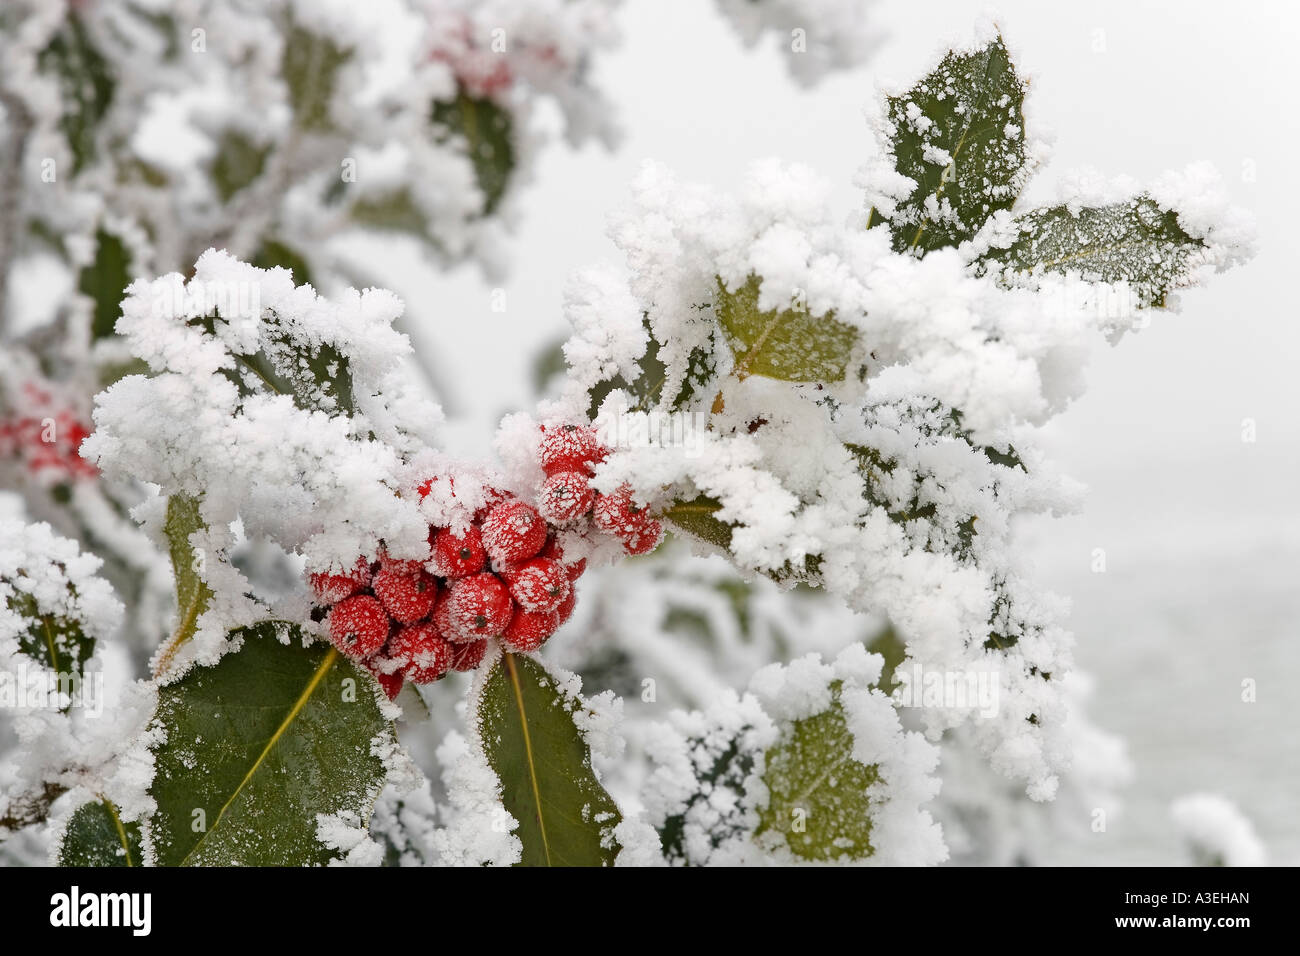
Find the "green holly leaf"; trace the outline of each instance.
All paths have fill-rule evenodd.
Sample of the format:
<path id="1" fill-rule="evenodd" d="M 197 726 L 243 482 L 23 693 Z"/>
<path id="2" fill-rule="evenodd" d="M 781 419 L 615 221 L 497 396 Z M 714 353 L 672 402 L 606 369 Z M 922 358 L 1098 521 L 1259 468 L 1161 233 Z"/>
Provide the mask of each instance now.
<path id="1" fill-rule="evenodd" d="M 123 823 L 117 807 L 107 799 L 88 803 L 77 809 L 70 819 L 58 852 L 58 864 L 62 866 L 85 867 L 134 867 L 143 865 L 143 855 L 140 824 L 136 822 Z"/>
<path id="2" fill-rule="evenodd" d="M 716 315 L 735 360 L 735 374 L 739 377 L 755 374 L 790 382 L 837 382 L 843 380 L 859 336 L 858 329 L 835 319 L 832 312 L 816 318 L 797 305 L 787 309 L 760 311 L 758 307 L 760 279 L 752 274 L 736 291 L 728 291 L 722 281 L 717 282 Z"/>
<path id="3" fill-rule="evenodd" d="M 200 499 L 176 494 L 169 497 L 164 527 L 175 581 L 177 604 L 177 623 L 160 664 L 166 662 L 180 645 L 189 640 L 196 630 L 198 619 L 208 606 L 212 593 L 202 576 L 199 558 L 189 540 L 190 535 L 207 527 L 200 516 Z"/>
<path id="4" fill-rule="evenodd" d="M 1206 244 L 1184 231 L 1174 211 L 1161 209 L 1151 197 L 1142 194 L 1127 201 L 1073 210 L 1063 205 L 1032 210 L 1014 218 L 1015 236 L 1007 247 L 992 250 L 979 262 L 980 272 L 992 272 L 1007 285 L 1032 285 L 1043 273 L 1074 274 L 1086 282 L 1127 283 L 1136 307 L 1162 306 L 1169 291 L 1188 282 Z"/>
<path id="5" fill-rule="evenodd" d="M 252 265 L 262 269 L 269 269 L 279 267 L 287 269 L 291 272 L 297 285 L 314 285 L 312 272 L 305 258 L 285 244 L 273 239 L 266 239 L 251 261 Z"/>
<path id="6" fill-rule="evenodd" d="M 360 198 L 351 206 L 350 215 L 353 221 L 367 228 L 384 231 L 404 233 L 426 240 L 430 238 L 426 214 L 422 211 L 408 189 L 402 188 L 391 192 Z"/>
<path id="7" fill-rule="evenodd" d="M 735 731 L 735 737 L 714 759 L 709 767 L 698 774 L 698 784 L 679 814 L 667 817 L 657 831 L 665 858 L 673 862 L 690 860 L 690 847 L 687 843 L 686 832 L 689 811 L 697 804 L 717 798 L 719 794 L 726 794 L 729 802 L 739 802 L 744 793 L 746 781 L 752 773 L 755 760 L 754 753 L 740 747 L 740 737 L 751 729 L 747 724 Z M 707 833 L 710 844 L 714 849 L 741 830 L 724 824 L 725 818 Z M 700 748 L 700 738 L 692 738 L 689 750 L 693 752 Z"/>
<path id="8" fill-rule="evenodd" d="M 226 129 L 217 141 L 217 149 L 210 166 L 210 175 L 219 197 L 223 203 L 229 202 L 232 197 L 255 181 L 263 172 L 270 150 L 269 146 L 259 144 L 236 129 Z"/>
<path id="9" fill-rule="evenodd" d="M 303 866 L 328 863 L 336 854 L 317 840 L 318 815 L 340 815 L 366 825 L 387 773 L 375 745 L 390 742 L 391 727 L 379 712 L 372 680 L 326 644 L 303 647 L 297 626 L 268 622 L 239 632 L 244 644 L 212 666 L 195 668 L 180 680 L 161 689 L 155 723 L 166 739 L 153 748 L 157 768 L 150 792 L 158 805 L 150 825 L 159 865 Z"/>
<path id="10" fill-rule="evenodd" d="M 59 84 L 62 109 L 58 124 L 69 145 L 73 160 L 72 172 L 75 177 L 97 154 L 96 139 L 100 125 L 111 105 L 116 85 L 109 64 L 98 50 L 81 18 L 75 14 L 70 14 L 62 27 L 38 55 L 38 66 L 41 71 L 55 74 Z"/>
<path id="11" fill-rule="evenodd" d="M 612 865 L 618 849 L 611 832 L 621 820 L 620 811 L 594 775 L 589 750 L 573 718 L 583 703 L 563 692 L 542 664 L 528 656 L 503 652 L 491 665 L 476 704 L 478 724 L 487 760 L 500 781 L 503 805 L 519 824 L 517 832 L 523 847 L 521 866 L 591 866 Z"/>
<path id="12" fill-rule="evenodd" d="M 27 621 L 27 630 L 17 635 L 19 651 L 69 682 L 66 690 L 71 691 L 83 676 L 85 665 L 94 654 L 95 640 L 86 634 L 78 621 L 50 614 L 42 614 L 33 595 L 18 591 L 10 596 L 7 603 L 10 609 L 15 611 Z"/>
<path id="13" fill-rule="evenodd" d="M 435 135 L 440 142 L 456 141 L 462 145 L 473 166 L 477 183 L 484 196 L 483 215 L 493 215 L 504 195 L 517 161 L 512 116 L 490 99 L 471 96 L 461 87 L 452 101 L 434 101 L 431 112 L 431 119 Z"/>
<path id="14" fill-rule="evenodd" d="M 95 233 L 96 249 L 94 258 L 90 264 L 81 269 L 78 278 L 78 291 L 92 299 L 94 304 L 92 315 L 91 334 L 93 341 L 113 336 L 125 291 L 131 280 L 129 251 L 119 237 L 99 228 Z"/>
<path id="15" fill-rule="evenodd" d="M 633 380 L 629 381 L 621 374 L 592 386 L 589 392 L 590 398 L 588 417 L 594 419 L 602 403 L 611 391 L 618 389 L 628 392 L 636 401 L 635 409 L 649 412 L 665 402 L 664 390 L 668 380 L 668 368 L 659 355 L 663 345 L 655 338 L 649 319 L 645 316 L 643 323 L 647 336 L 646 352 L 637 360 L 638 372 Z M 709 336 L 709 347 L 693 347 L 687 359 L 688 366 L 679 386 L 668 407 L 672 411 L 679 411 L 713 382 L 716 377 L 716 362 L 712 353 L 713 335 Z M 696 306 L 700 311 L 710 306 Z"/>
<path id="16" fill-rule="evenodd" d="M 262 316 L 261 347 L 256 353 L 232 355 L 235 367 L 220 370 L 239 390 L 241 396 L 270 393 L 290 396 L 298 407 L 333 414 L 352 414 L 355 409 L 350 365 L 346 356 L 330 343 L 312 343 L 296 338 L 284 327 L 276 314 L 268 310 Z M 208 315 L 190 321 L 215 335 L 216 322 L 223 321 L 219 316 Z"/>
<path id="17" fill-rule="evenodd" d="M 663 512 L 662 518 L 672 526 L 689 535 L 726 550 L 730 549 L 734 524 L 717 518 L 716 513 L 723 507 L 720 501 L 708 495 L 699 495 L 692 499 L 676 501 Z"/>
<path id="18" fill-rule="evenodd" d="M 330 108 L 341 67 L 351 58 L 353 50 L 339 47 L 330 38 L 296 25 L 289 30 L 285 40 L 281 63 L 281 73 L 287 86 L 289 102 L 293 110 L 296 124 L 301 129 L 315 131 L 327 131 L 333 128 Z"/>
<path id="19" fill-rule="evenodd" d="M 837 681 L 832 684 L 833 701 L 826 710 L 783 727 L 779 742 L 767 751 L 763 779 L 771 795 L 768 803 L 761 811 L 756 836 L 775 831 L 783 834 L 790 850 L 805 861 L 830 861 L 845 857 L 859 860 L 873 854 L 867 789 L 879 779 L 876 766 L 860 764 L 852 755 L 854 743 L 839 698 L 841 685 Z"/>
<path id="20" fill-rule="evenodd" d="M 886 98 L 886 116 L 891 128 L 891 142 L 883 145 L 892 153 L 897 171 L 915 182 L 915 189 L 898 203 L 888 221 L 895 251 L 921 253 L 969 240 L 994 212 L 1012 207 L 1025 176 L 1026 156 L 1023 105 L 1026 83 L 1017 76 L 1001 36 L 975 52 L 948 52 L 936 69 L 903 94 Z M 881 218 L 878 210 L 872 210 L 868 228 Z"/>

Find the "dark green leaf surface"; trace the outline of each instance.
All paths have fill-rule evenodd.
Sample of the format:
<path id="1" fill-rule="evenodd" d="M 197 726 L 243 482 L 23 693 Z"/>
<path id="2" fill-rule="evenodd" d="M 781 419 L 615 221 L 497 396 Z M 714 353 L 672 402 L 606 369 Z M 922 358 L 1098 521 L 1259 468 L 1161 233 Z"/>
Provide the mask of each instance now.
<path id="1" fill-rule="evenodd" d="M 108 799 L 85 804 L 74 812 L 69 822 L 59 851 L 58 862 L 60 866 L 89 867 L 128 867 L 141 866 L 143 857 L 139 822 L 123 823 L 116 808 Z"/>
<path id="2" fill-rule="evenodd" d="M 210 173 L 218 195 L 223 202 L 227 202 L 237 193 L 249 185 L 261 175 L 270 151 L 268 146 L 260 145 L 237 130 L 227 129 L 218 139 L 216 153 L 212 161 Z"/>
<path id="3" fill-rule="evenodd" d="M 431 118 L 436 134 L 441 140 L 458 139 L 463 143 L 474 170 L 477 183 L 484 196 L 484 215 L 494 213 L 505 193 L 516 162 L 512 116 L 490 99 L 473 97 L 461 88 L 453 101 L 434 101 Z"/>
<path id="4" fill-rule="evenodd" d="M 129 252 L 119 237 L 100 229 L 96 233 L 96 251 L 93 261 L 79 272 L 78 291 L 90 297 L 94 302 L 91 330 L 92 339 L 97 340 L 113 335 L 126 287 L 131 281 Z"/>
<path id="5" fill-rule="evenodd" d="M 504 653 L 492 664 L 476 706 L 479 728 L 487 758 L 501 784 L 503 805 L 519 823 L 517 833 L 523 845 L 522 866 L 611 866 L 618 850 L 611 831 L 622 819 L 617 807 L 595 776 L 586 744 L 574 721 L 573 713 L 581 704 L 561 693 L 551 675 L 533 657 Z"/>
<path id="6" fill-rule="evenodd" d="M 913 192 L 899 203 L 889 223 L 895 251 L 923 252 L 959 243 L 972 237 L 995 210 L 1009 209 L 1015 201 L 1025 162 L 1025 128 L 1022 107 L 1026 85 L 1016 74 L 1001 37 L 971 53 L 949 52 L 935 69 L 904 94 L 887 98 L 887 115 L 895 130 L 891 147 L 897 171 L 917 183 Z"/>
<path id="7" fill-rule="evenodd" d="M 236 865 L 297 866 L 327 863 L 334 854 L 317 840 L 317 814 L 350 813 L 367 823 L 386 774 L 382 762 L 372 751 L 372 742 L 389 731 L 374 698 L 371 680 L 329 646 L 302 647 L 297 628 L 288 628 L 289 645 L 279 643 L 276 634 L 287 625 L 264 624 L 244 631 L 243 648 L 222 658 L 215 666 L 195 668 L 182 679 L 161 689 L 156 723 L 166 732 L 166 741 L 154 748 L 157 769 L 151 792 L 159 807 L 151 822 L 159 865 Z"/>
<path id="8" fill-rule="evenodd" d="M 68 141 L 73 160 L 72 174 L 76 176 L 95 156 L 97 151 L 96 140 L 98 129 L 111 104 L 115 85 L 109 65 L 96 47 L 84 23 L 77 14 L 70 14 L 65 23 L 38 56 L 38 65 L 42 71 L 55 73 L 59 83 L 63 109 L 58 125 Z"/>

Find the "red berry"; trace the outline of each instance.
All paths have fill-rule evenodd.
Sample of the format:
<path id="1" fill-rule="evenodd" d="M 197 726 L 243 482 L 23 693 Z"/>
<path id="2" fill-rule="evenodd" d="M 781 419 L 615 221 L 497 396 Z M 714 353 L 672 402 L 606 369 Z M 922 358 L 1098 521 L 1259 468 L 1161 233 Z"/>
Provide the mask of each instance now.
<path id="1" fill-rule="evenodd" d="M 382 649 L 389 633 L 389 618 L 379 601 L 370 595 L 354 595 L 335 605 L 329 614 L 329 629 L 331 641 L 343 654 L 358 660 L 371 656 Z"/>
<path id="2" fill-rule="evenodd" d="M 503 575 L 513 599 L 522 610 L 531 612 L 556 610 L 567 597 L 572 587 L 565 570 L 559 562 L 544 558 L 535 558 L 510 570 Z"/>
<path id="3" fill-rule="evenodd" d="M 486 653 L 487 643 L 486 638 L 470 643 L 453 645 L 452 670 L 462 672 L 475 670 L 482 662 Z"/>
<path id="4" fill-rule="evenodd" d="M 427 617 L 433 609 L 438 595 L 438 587 L 436 579 L 420 568 L 414 574 L 399 573 L 386 569 L 380 571 L 374 578 L 373 589 L 388 615 L 399 624 L 409 625 Z"/>
<path id="5" fill-rule="evenodd" d="M 404 676 L 418 684 L 432 683 L 445 675 L 451 667 L 453 656 L 452 646 L 437 633 L 433 625 L 425 623 L 402 628 L 389 643 L 389 656 L 401 666 Z"/>
<path id="6" fill-rule="evenodd" d="M 501 568 L 522 562 L 536 555 L 544 545 L 547 534 L 547 525 L 535 509 L 520 500 L 508 500 L 493 507 L 481 522 L 482 539 L 486 553 L 496 567 Z"/>
<path id="7" fill-rule="evenodd" d="M 382 662 L 394 670 L 386 673 L 380 666 L 380 658 L 372 657 L 362 662 L 373 675 L 381 688 L 390 700 L 394 700 L 400 692 L 405 680 L 402 670 L 394 662 L 388 661 Z"/>
<path id="8" fill-rule="evenodd" d="M 633 533 L 641 530 L 651 518 L 649 512 L 635 501 L 630 485 L 623 485 L 615 493 L 598 495 L 593 511 L 593 520 L 597 527 L 609 534 L 625 539 Z"/>
<path id="9" fill-rule="evenodd" d="M 569 595 L 556 611 L 559 626 L 568 621 L 572 614 L 576 604 L 576 588 L 571 588 Z"/>
<path id="10" fill-rule="evenodd" d="M 341 574 L 321 572 L 310 574 L 309 581 L 320 605 L 327 606 L 335 604 L 369 586 L 371 579 L 369 565 L 364 558 L 359 558 L 352 572 Z"/>
<path id="11" fill-rule="evenodd" d="M 548 428 L 543 425 L 543 434 L 539 446 L 539 457 L 542 468 L 548 475 L 563 471 L 585 472 L 604 459 L 606 451 L 600 442 L 594 429 L 586 425 L 565 424 Z"/>
<path id="12" fill-rule="evenodd" d="M 514 616 L 501 638 L 509 650 L 524 653 L 532 652 L 540 648 L 559 626 L 559 615 L 555 612 L 537 612 L 519 611 Z"/>
<path id="13" fill-rule="evenodd" d="M 557 523 L 569 522 L 581 517 L 589 512 L 594 504 L 595 496 L 586 475 L 576 471 L 555 471 L 543 484 L 539 498 L 538 510 L 547 520 Z"/>
<path id="14" fill-rule="evenodd" d="M 663 536 L 663 529 L 661 523 L 654 519 L 648 519 L 642 527 L 622 537 L 625 550 L 629 555 L 643 555 L 651 552 L 658 546 Z"/>
<path id="15" fill-rule="evenodd" d="M 515 610 L 506 585 L 492 573 L 482 573 L 455 581 L 446 602 L 446 637 L 458 643 L 467 643 L 483 638 L 500 635 L 506 628 Z"/>
<path id="16" fill-rule="evenodd" d="M 479 529 L 471 524 L 463 535 L 457 535 L 447 528 L 438 530 L 434 538 L 432 563 L 434 572 L 440 576 L 447 578 L 458 578 L 477 573 L 483 569 L 486 558 Z"/>
<path id="17" fill-rule="evenodd" d="M 389 556 L 385 551 L 381 550 L 379 556 L 379 565 L 380 571 L 386 571 L 399 574 L 414 574 L 422 567 L 422 561 L 409 559 L 397 559 Z"/>
<path id="18" fill-rule="evenodd" d="M 484 503 L 474 512 L 473 517 L 474 522 L 481 523 L 484 517 L 498 504 L 509 499 L 509 495 L 494 488 L 488 487 L 484 489 Z"/>
<path id="19" fill-rule="evenodd" d="M 587 561 L 585 557 L 572 562 L 565 561 L 563 557 L 563 550 L 556 537 L 552 536 L 540 553 L 540 557 L 547 558 L 560 562 L 565 569 L 570 581 L 576 581 L 586 569 Z"/>
<path id="20" fill-rule="evenodd" d="M 448 613 L 450 592 L 444 592 L 441 600 L 439 600 L 431 617 L 430 622 L 441 637 L 454 643 L 460 640 L 452 627 Z"/>

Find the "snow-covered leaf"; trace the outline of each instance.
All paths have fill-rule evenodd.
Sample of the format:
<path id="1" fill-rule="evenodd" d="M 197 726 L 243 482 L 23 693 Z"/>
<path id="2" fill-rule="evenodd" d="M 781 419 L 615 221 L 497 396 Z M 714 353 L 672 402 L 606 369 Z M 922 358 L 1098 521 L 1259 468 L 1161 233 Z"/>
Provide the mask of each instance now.
<path id="1" fill-rule="evenodd" d="M 195 668 L 178 681 L 160 689 L 156 723 L 165 733 L 165 741 L 155 746 L 156 774 L 150 791 L 158 806 L 150 824 L 159 865 L 307 865 L 327 863 L 335 855 L 318 840 L 318 815 L 348 815 L 366 822 L 387 774 L 380 755 L 391 743 L 391 729 L 378 708 L 373 681 L 327 645 L 302 646 L 298 627 L 269 623 L 238 632 L 244 644 L 212 666 Z"/>
<path id="2" fill-rule="evenodd" d="M 916 184 L 887 217 L 874 209 L 867 226 L 887 218 L 895 251 L 921 253 L 969 240 L 994 212 L 1012 207 L 1026 173 L 1026 137 L 1022 109 L 1026 84 L 1017 75 L 1000 35 L 978 49 L 950 51 L 935 69 L 906 92 L 886 98 L 886 132 L 897 172 Z"/>
<path id="3" fill-rule="evenodd" d="M 223 202 L 227 202 L 237 193 L 252 183 L 261 175 L 271 148 L 256 142 L 237 129 L 228 129 L 221 134 L 217 141 L 215 154 L 210 167 L 210 174 L 218 196 Z"/>
<path id="4" fill-rule="evenodd" d="M 118 809 L 111 801 L 106 799 L 87 803 L 76 810 L 68 822 L 58 854 L 59 866 L 92 867 L 133 867 L 143 865 L 140 823 L 122 821 Z"/>
<path id="5" fill-rule="evenodd" d="M 200 513 L 200 501 L 179 494 L 169 497 L 164 530 L 168 540 L 168 548 L 174 575 L 177 604 L 177 622 L 168 646 L 171 652 L 194 634 L 199 616 L 206 610 L 212 595 L 202 576 L 194 548 L 190 542 L 190 535 L 205 528 Z"/>
<path id="6" fill-rule="evenodd" d="M 42 612 L 33 596 L 19 592 L 8 599 L 9 608 L 17 612 L 29 622 L 26 632 L 17 636 L 20 651 L 56 673 L 80 676 L 85 664 L 94 653 L 95 640 L 86 634 L 77 620 Z"/>
<path id="7" fill-rule="evenodd" d="M 796 305 L 790 308 L 762 311 L 758 308 L 761 282 L 759 277 L 751 275 L 746 282 L 731 292 L 719 280 L 716 298 L 716 315 L 735 358 L 735 373 L 741 377 L 754 374 L 791 382 L 835 382 L 843 380 L 858 337 L 857 329 L 834 318 L 833 314 L 815 317 Z"/>
<path id="8" fill-rule="evenodd" d="M 434 101 L 431 117 L 435 135 L 442 142 L 459 141 L 473 166 L 476 181 L 483 195 L 483 215 L 493 215 L 504 196 L 516 163 L 512 115 L 487 97 L 473 97 L 462 88 L 452 101 Z"/>
<path id="9" fill-rule="evenodd" d="M 860 860 L 874 853 L 870 840 L 872 827 L 867 790 L 878 780 L 878 768 L 861 764 L 853 756 L 854 741 L 839 700 L 840 683 L 831 684 L 833 700 L 825 710 L 783 726 L 778 743 L 767 751 L 763 779 L 771 795 L 768 804 L 760 810 L 760 823 L 755 836 L 771 831 L 782 833 L 791 852 L 804 859 L 826 861 L 847 857 Z"/>
<path id="10" fill-rule="evenodd" d="M 97 48 L 85 24 L 77 13 L 70 13 L 64 25 L 52 38 L 38 58 L 40 69 L 56 74 L 61 91 L 63 111 L 59 123 L 72 155 L 72 174 L 77 174 L 96 157 L 96 139 L 99 128 L 112 102 L 116 84 L 108 64 Z"/>
<path id="11" fill-rule="evenodd" d="M 503 805 L 519 824 L 517 834 L 523 845 L 521 865 L 553 866 L 612 865 L 618 850 L 611 833 L 621 820 L 619 809 L 597 779 L 592 768 L 590 752 L 573 716 L 583 703 L 565 692 L 542 664 L 532 657 L 504 652 L 491 664 L 476 705 L 479 732 L 488 761 L 500 782 Z"/>
<path id="12" fill-rule="evenodd" d="M 664 511 L 662 517 L 672 525 L 681 530 L 725 550 L 730 548 L 733 525 L 716 517 L 716 513 L 722 506 L 718 500 L 705 495 L 701 495 L 689 500 L 676 501 Z"/>
<path id="13" fill-rule="evenodd" d="M 96 340 L 113 335 L 125 289 L 131 280 L 129 251 L 118 236 L 101 229 L 95 233 L 96 249 L 94 259 L 79 272 L 78 291 L 92 299 L 94 304 L 91 325 L 91 337 Z"/>
<path id="14" fill-rule="evenodd" d="M 340 69 L 352 55 L 352 51 L 340 48 L 328 37 L 296 25 L 289 31 L 284 44 L 281 69 L 297 125 L 305 130 L 324 131 L 333 127 L 330 109 Z"/>
<path id="15" fill-rule="evenodd" d="M 293 335 L 273 311 L 267 309 L 263 315 L 260 348 L 254 352 L 232 355 L 236 368 L 221 370 L 239 389 L 241 395 L 268 394 L 288 395 L 302 409 L 351 414 L 354 410 L 353 385 L 350 364 L 338 348 L 328 343 L 311 343 Z M 208 331 L 214 331 L 218 317 L 209 316 L 199 320 Z"/>
<path id="16" fill-rule="evenodd" d="M 1192 268 L 1200 263 L 1195 254 L 1208 247 L 1206 242 L 1188 234 L 1180 225 L 1176 211 L 1163 209 L 1150 197 L 1142 194 L 1132 199 L 1098 207 L 1085 207 L 1075 210 L 1063 205 L 1032 210 L 1015 217 L 1013 236 L 1004 248 L 991 250 L 979 264 L 982 271 L 990 271 L 1009 285 L 1032 283 L 1045 273 L 1074 274 L 1088 282 L 1127 283 L 1137 307 L 1161 306 L 1170 290 L 1188 282 Z"/>

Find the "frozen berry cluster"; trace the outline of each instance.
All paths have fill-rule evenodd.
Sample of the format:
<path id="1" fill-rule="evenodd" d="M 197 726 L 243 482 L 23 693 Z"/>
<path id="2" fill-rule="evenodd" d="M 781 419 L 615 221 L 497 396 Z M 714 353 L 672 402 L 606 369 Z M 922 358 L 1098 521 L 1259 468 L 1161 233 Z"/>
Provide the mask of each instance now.
<path id="1" fill-rule="evenodd" d="M 79 456 L 80 444 L 91 433 L 70 410 L 60 407 L 53 394 L 36 383 L 25 383 L 20 396 L 24 408 L 21 413 L 0 417 L 0 459 L 15 459 L 21 462 L 29 473 L 52 484 L 97 475 L 97 468 Z"/>
<path id="2" fill-rule="evenodd" d="M 564 425 L 543 430 L 538 451 L 546 478 L 537 508 L 512 495 L 496 492 L 463 528 L 430 527 L 427 560 L 394 560 L 381 553 L 377 561 L 360 560 L 349 573 L 316 573 L 309 578 L 319 604 L 328 608 L 329 637 L 339 651 L 369 668 L 392 698 L 407 680 L 426 685 L 454 670 L 471 671 L 483 661 L 488 639 L 498 639 L 508 651 L 534 652 L 571 616 L 576 600 L 574 583 L 586 568 L 586 559 L 566 560 L 557 533 L 563 531 L 580 536 L 596 531 L 616 537 L 630 555 L 653 550 L 663 535 L 660 523 L 634 502 L 629 488 L 604 496 L 589 486 L 593 469 L 607 453 L 588 426 Z M 436 479 L 426 480 L 418 490 L 422 498 L 429 494 Z"/>
<path id="3" fill-rule="evenodd" d="M 571 527 L 588 519 L 595 528 L 620 540 L 628 554 L 639 555 L 652 551 L 662 539 L 662 526 L 648 511 L 637 504 L 629 487 L 625 486 L 610 494 L 597 493 L 589 484 L 595 465 L 603 461 L 607 453 L 593 429 L 585 425 L 563 424 L 548 428 L 543 426 L 539 449 L 539 460 L 546 477 L 539 496 L 538 511 L 549 521 L 558 525 Z"/>

